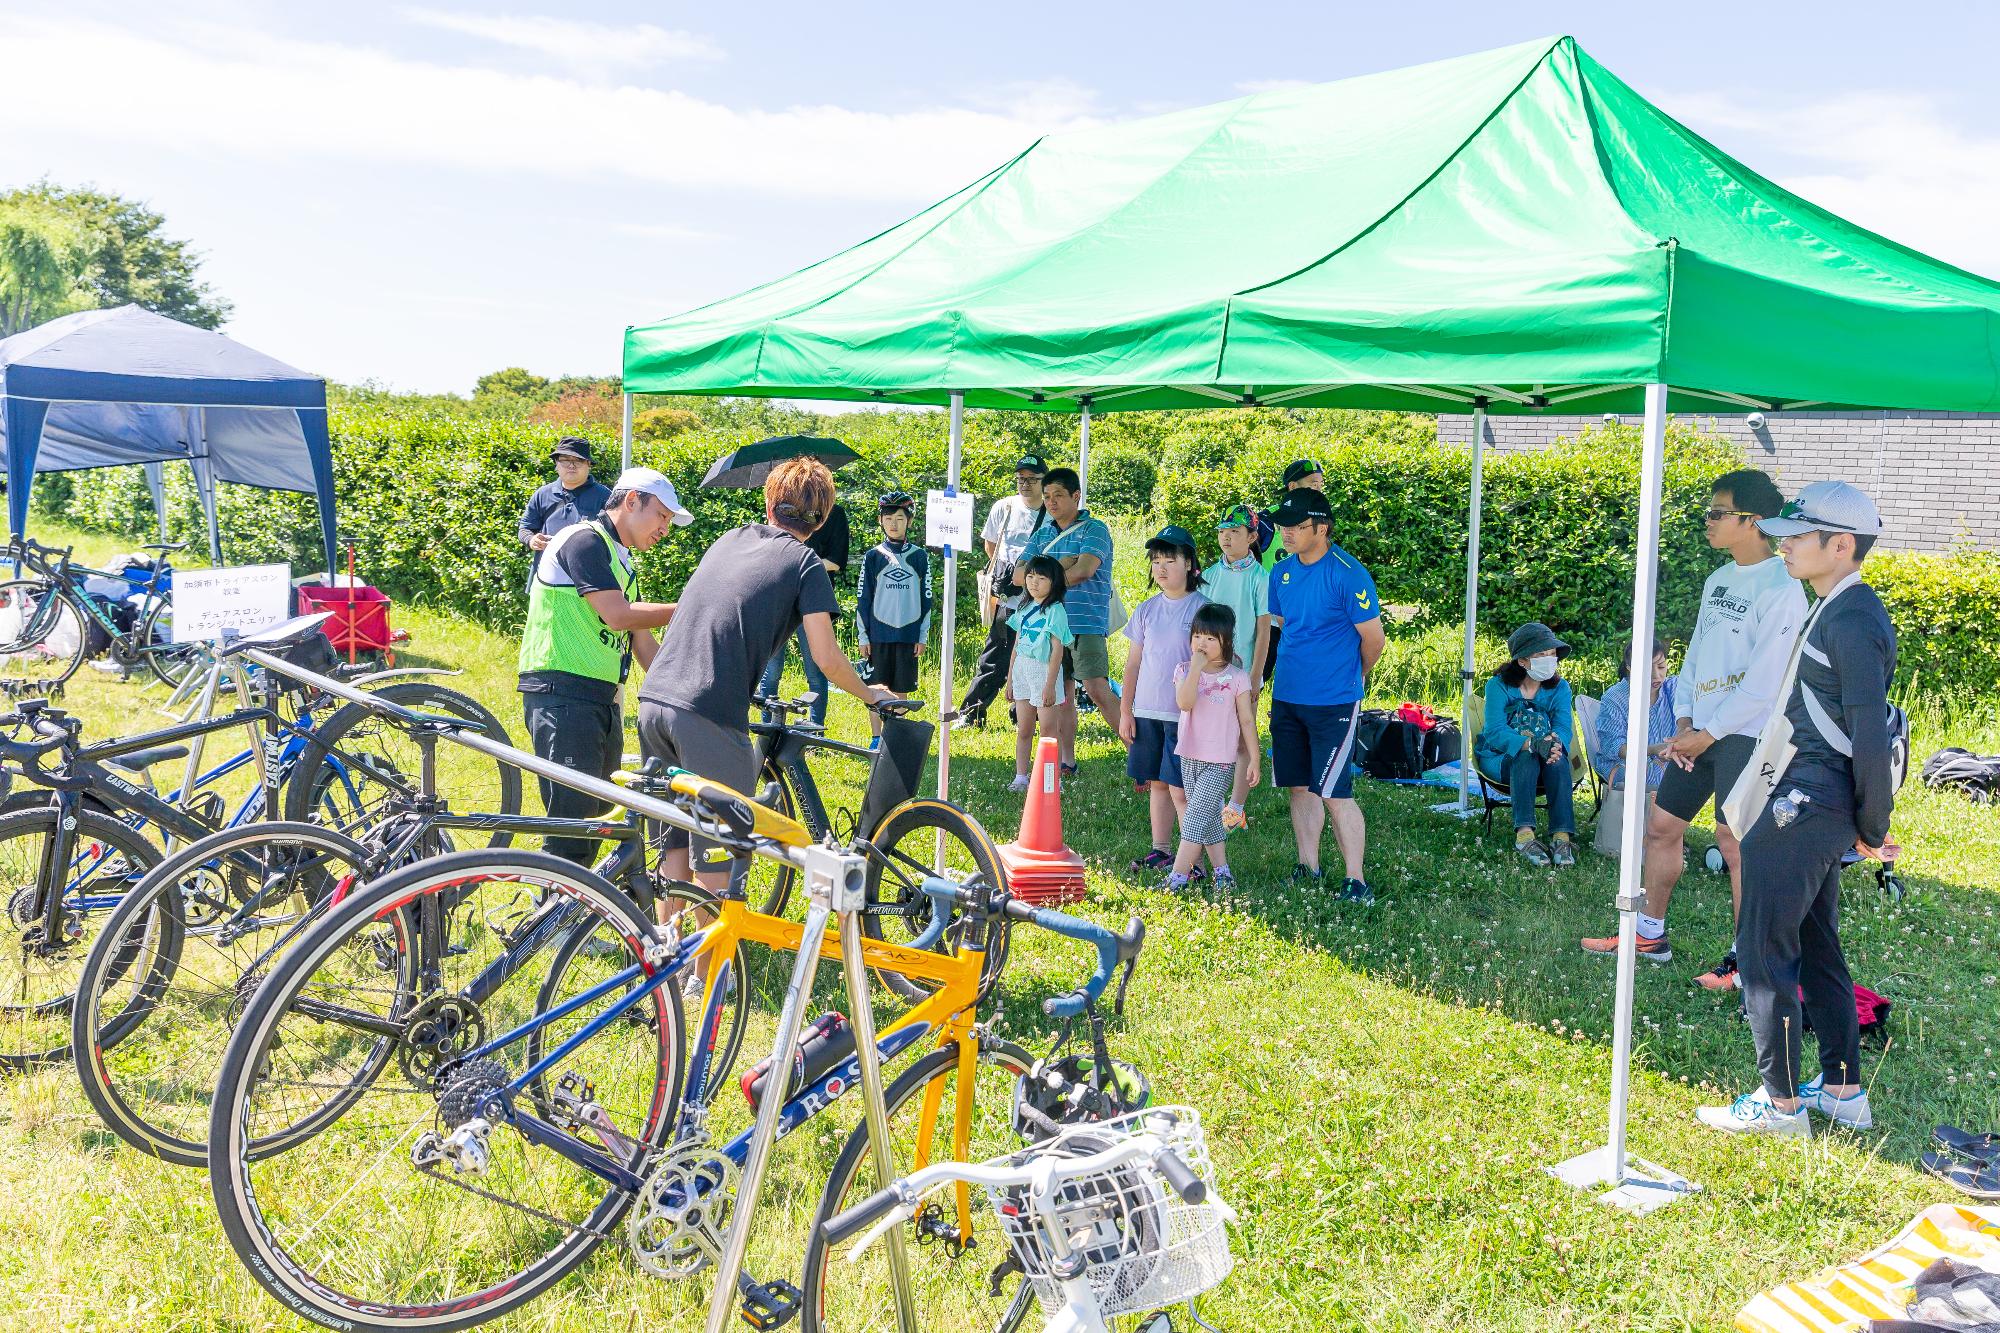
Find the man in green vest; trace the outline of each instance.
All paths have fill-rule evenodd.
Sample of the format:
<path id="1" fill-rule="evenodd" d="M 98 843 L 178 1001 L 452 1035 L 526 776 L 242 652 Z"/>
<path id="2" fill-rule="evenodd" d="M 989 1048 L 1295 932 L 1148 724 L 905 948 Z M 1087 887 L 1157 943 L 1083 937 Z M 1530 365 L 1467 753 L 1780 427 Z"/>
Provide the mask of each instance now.
<path id="1" fill-rule="evenodd" d="M 631 552 L 651 549 L 671 527 L 693 521 L 666 477 L 652 468 L 630 468 L 620 475 L 600 515 L 557 532 L 537 557 L 530 583 L 529 611 L 518 660 L 519 684 L 531 746 L 536 755 L 588 775 L 608 778 L 622 760 L 621 692 L 633 659 L 643 670 L 651 663 L 658 645 L 651 631 L 670 622 L 675 605 L 638 601 Z M 592 819 L 609 807 L 571 788 L 543 779 L 539 786 L 549 816 Z M 549 837 L 544 848 L 553 854 L 589 866 L 598 848 L 596 839 Z"/>

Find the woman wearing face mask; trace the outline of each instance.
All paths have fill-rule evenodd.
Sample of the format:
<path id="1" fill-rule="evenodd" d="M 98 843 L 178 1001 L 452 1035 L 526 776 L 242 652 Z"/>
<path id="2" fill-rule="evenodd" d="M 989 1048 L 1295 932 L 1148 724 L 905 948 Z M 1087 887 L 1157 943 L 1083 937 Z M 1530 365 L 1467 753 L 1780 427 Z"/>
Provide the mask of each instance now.
<path id="1" fill-rule="evenodd" d="M 1560 661 L 1571 649 L 1545 625 L 1532 621 L 1516 629 L 1507 641 L 1510 659 L 1486 682 L 1484 724 L 1474 750 L 1481 774 L 1510 788 L 1518 855 L 1535 866 L 1575 865 L 1573 779 L 1569 756 L 1573 739 L 1573 697 L 1569 685 L 1560 677 Z M 1538 791 L 1547 797 L 1551 841 L 1546 846 L 1536 837 L 1535 808 Z"/>

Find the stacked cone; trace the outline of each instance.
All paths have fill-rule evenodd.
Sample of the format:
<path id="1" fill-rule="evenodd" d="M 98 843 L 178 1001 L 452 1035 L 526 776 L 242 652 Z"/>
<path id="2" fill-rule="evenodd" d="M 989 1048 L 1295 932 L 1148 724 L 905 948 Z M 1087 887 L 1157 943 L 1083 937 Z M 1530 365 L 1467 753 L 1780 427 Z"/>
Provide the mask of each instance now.
<path id="1" fill-rule="evenodd" d="M 1083 859 L 1065 844 L 1062 828 L 1060 752 L 1056 740 L 1044 737 L 1039 741 L 1018 839 L 997 848 L 1008 877 L 1009 888 L 1017 898 L 1039 905 L 1058 905 L 1080 901 L 1086 893 Z"/>

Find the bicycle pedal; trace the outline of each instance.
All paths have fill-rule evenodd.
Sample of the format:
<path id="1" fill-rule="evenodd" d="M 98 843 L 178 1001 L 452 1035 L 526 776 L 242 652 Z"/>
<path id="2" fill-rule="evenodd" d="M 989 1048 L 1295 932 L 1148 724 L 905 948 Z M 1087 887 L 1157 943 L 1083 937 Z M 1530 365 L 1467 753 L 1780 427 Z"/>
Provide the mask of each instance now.
<path id="1" fill-rule="evenodd" d="M 742 1300 L 741 1318 L 753 1328 L 762 1331 L 781 1328 L 796 1318 L 802 1307 L 802 1293 L 798 1287 L 779 1278 L 764 1284 L 757 1284 L 745 1276 L 738 1281 Z"/>

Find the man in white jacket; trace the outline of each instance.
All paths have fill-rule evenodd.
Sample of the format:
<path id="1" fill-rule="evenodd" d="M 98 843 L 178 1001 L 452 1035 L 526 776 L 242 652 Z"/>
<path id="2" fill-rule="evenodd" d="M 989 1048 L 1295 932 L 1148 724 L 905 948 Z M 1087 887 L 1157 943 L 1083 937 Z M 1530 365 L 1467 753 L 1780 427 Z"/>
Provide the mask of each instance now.
<path id="1" fill-rule="evenodd" d="M 1784 500 L 1776 485 L 1761 471 L 1746 469 L 1725 474 L 1714 483 L 1705 517 L 1707 542 L 1732 558 L 1705 581 L 1697 623 L 1675 689 L 1677 732 L 1662 754 L 1668 765 L 1648 821 L 1643 864 L 1645 907 L 1638 920 L 1638 955 L 1663 964 L 1673 960 L 1664 917 L 1683 866 L 1685 830 L 1712 798 L 1716 805 L 1716 839 L 1731 876 L 1733 905 L 1740 910 L 1741 886 L 1737 839 L 1722 819 L 1721 806 L 1749 759 L 1771 711 L 1807 608 L 1803 585 L 1790 576 L 1757 522 L 1778 515 Z M 1733 950 L 1717 968 L 1697 979 L 1714 990 L 1736 985 Z M 1586 952 L 1614 955 L 1618 943 L 1615 936 L 1582 940 Z"/>

